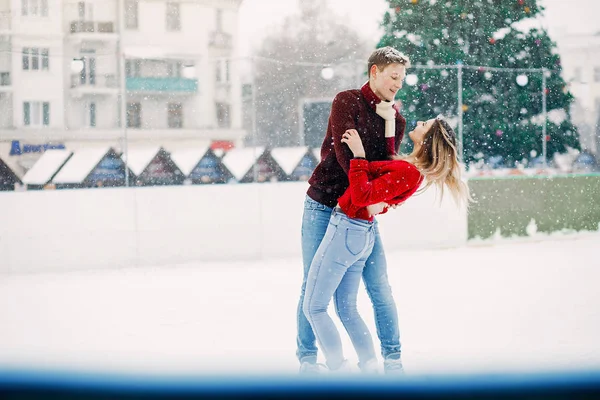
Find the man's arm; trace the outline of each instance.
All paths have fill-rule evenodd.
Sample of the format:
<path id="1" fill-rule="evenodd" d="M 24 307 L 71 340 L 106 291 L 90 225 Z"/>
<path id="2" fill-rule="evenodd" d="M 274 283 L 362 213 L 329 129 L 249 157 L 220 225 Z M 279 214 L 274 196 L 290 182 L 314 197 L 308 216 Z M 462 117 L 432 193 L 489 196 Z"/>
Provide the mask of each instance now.
<path id="1" fill-rule="evenodd" d="M 344 171 L 348 175 L 350 167 L 350 161 L 352 158 L 352 154 L 349 148 L 342 143 L 341 139 L 345 131 L 349 129 L 356 129 L 355 118 L 357 112 L 357 100 L 356 96 L 348 92 L 340 92 L 333 100 L 329 121 L 329 128 L 331 129 L 334 148 L 337 160 Z"/>

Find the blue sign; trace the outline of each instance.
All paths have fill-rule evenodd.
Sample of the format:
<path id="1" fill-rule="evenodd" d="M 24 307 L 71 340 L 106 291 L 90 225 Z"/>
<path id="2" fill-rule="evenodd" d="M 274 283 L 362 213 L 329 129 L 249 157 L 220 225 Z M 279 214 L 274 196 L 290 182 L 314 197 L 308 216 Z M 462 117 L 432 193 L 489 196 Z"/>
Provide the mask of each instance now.
<path id="1" fill-rule="evenodd" d="M 47 144 L 38 145 L 24 144 L 22 147 L 19 140 L 13 140 L 11 143 L 11 149 L 9 155 L 13 156 L 16 155 L 20 155 L 28 153 L 40 153 L 45 151 L 49 149 L 65 149 L 65 145 L 61 143 L 57 144 L 45 143 Z"/>

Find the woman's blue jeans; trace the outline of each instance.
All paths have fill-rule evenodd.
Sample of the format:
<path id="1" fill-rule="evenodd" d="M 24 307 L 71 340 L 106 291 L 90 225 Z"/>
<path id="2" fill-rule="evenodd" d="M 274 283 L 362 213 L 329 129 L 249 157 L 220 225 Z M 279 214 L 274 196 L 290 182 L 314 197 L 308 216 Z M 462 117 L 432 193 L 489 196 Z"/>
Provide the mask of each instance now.
<path id="1" fill-rule="evenodd" d="M 364 284 L 374 309 L 377 334 L 381 344 L 381 353 L 384 359 L 389 358 L 399 358 L 401 349 L 397 311 L 388 280 L 385 254 L 376 221 L 374 227 L 374 242 L 373 249 L 365 264 L 362 274 Z M 316 362 L 317 354 L 316 339 L 312 328 L 303 311 L 303 307 L 308 273 L 313 259 L 325 235 L 333 209 L 313 200 L 307 196 L 305 200 L 302 227 L 302 252 L 304 268 L 303 279 L 297 311 L 297 356 L 300 361 Z"/>
<path id="2" fill-rule="evenodd" d="M 371 334 L 357 310 L 357 295 L 361 277 L 366 261 L 373 248 L 375 233 L 374 222 L 350 218 L 341 212 L 334 209 L 326 233 L 314 257 L 308 274 L 303 305 L 303 311 L 313 329 L 318 342 L 325 356 L 328 367 L 333 370 L 338 369 L 344 361 L 341 339 L 334 323 L 326 311 L 333 296 L 336 312 L 343 324 L 356 350 L 360 364 L 364 365 L 368 361 L 376 358 Z"/>

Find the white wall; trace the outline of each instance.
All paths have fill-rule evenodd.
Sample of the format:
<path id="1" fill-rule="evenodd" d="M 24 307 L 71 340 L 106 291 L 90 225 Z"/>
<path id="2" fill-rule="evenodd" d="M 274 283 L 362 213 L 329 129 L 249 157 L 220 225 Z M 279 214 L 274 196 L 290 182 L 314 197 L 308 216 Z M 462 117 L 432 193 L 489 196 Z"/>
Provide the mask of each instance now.
<path id="1" fill-rule="evenodd" d="M 215 260 L 241 260 L 300 256 L 300 231 L 306 182 L 285 183 L 158 187 L 152 188 L 68 190 L 28 192 L 0 192 L 0 273 L 30 272 L 170 264 Z M 379 217 L 381 234 L 388 251 L 403 248 L 459 246 L 467 241 L 467 218 L 465 212 L 457 210 L 448 196 L 440 207 L 434 204 L 434 191 L 415 197 L 399 208 Z"/>

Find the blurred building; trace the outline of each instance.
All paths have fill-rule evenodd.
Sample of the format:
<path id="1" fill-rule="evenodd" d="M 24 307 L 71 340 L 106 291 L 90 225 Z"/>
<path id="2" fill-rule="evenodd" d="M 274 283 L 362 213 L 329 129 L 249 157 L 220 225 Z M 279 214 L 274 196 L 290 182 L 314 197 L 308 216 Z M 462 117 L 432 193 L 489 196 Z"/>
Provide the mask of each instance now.
<path id="1" fill-rule="evenodd" d="M 594 35 L 564 35 L 558 38 L 557 43 L 563 68 L 565 80 L 569 83 L 569 90 L 576 97 L 571 109 L 573 120 L 579 129 L 581 145 L 583 149 L 595 154 L 597 158 L 600 157 L 600 141 L 598 124 L 600 120 L 600 32 Z"/>
<path id="2" fill-rule="evenodd" d="M 100 144 L 122 149 L 126 135 L 131 146 L 148 141 L 170 148 L 211 143 L 215 141 L 240 143 L 245 134 L 242 128 L 242 97 L 238 66 L 231 61 L 237 51 L 238 11 L 242 0 L 196 0 L 174 1 L 139 0 L 64 0 L 0 0 L 0 154 L 15 148 L 15 140 L 31 149 L 44 149 L 43 145 L 60 143 L 75 148 Z M 20 154 L 25 164 L 36 155 Z M 126 101 L 121 101 L 122 91 L 126 91 Z"/>

